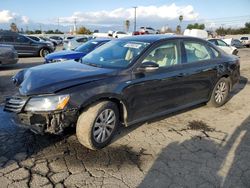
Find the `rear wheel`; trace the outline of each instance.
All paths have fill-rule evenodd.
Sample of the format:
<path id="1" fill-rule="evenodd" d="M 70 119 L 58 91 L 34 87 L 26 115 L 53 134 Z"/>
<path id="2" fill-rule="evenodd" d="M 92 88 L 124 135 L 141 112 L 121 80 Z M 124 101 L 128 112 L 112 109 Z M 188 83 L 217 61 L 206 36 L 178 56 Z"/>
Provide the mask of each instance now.
<path id="1" fill-rule="evenodd" d="M 50 51 L 48 49 L 44 48 L 42 48 L 39 53 L 40 57 L 44 57 L 50 53 Z"/>
<path id="2" fill-rule="evenodd" d="M 225 104 L 228 98 L 229 93 L 230 89 L 230 82 L 228 78 L 224 78 L 224 77 L 217 82 L 214 88 L 210 99 L 208 103 L 209 106 L 219 107 Z"/>
<path id="3" fill-rule="evenodd" d="M 104 101 L 96 104 L 90 107 L 84 112 L 79 116 L 76 128 L 76 134 L 78 139 L 81 144 L 88 148 L 93 150 L 100 149 L 108 145 L 112 139 L 116 131 L 119 124 L 119 113 L 117 105 L 115 103 L 108 101 Z"/>

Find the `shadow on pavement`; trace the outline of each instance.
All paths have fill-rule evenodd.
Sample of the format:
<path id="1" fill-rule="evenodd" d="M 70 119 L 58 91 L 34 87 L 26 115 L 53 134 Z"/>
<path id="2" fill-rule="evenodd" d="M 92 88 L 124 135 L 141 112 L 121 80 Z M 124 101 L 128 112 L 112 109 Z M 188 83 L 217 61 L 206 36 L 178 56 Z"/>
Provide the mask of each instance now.
<path id="1" fill-rule="evenodd" d="M 77 165 L 75 162 L 77 160 L 87 165 L 94 166 L 98 166 L 98 165 L 111 167 L 115 165 L 118 166 L 126 164 L 136 165 L 140 166 L 140 161 L 139 159 L 140 155 L 143 155 L 143 151 L 134 152 L 132 148 L 125 146 L 112 147 L 112 146 L 102 149 L 104 150 L 94 151 L 90 150 L 82 146 L 78 141 L 75 135 L 75 130 L 74 128 L 66 130 L 64 134 L 60 135 L 38 135 L 28 130 L 21 128 L 17 127 L 11 120 L 11 114 L 3 112 L 2 106 L 0 109 L 0 142 L 1 140 L 0 149 L 0 170 L 7 168 L 15 163 L 19 164 L 24 160 L 33 158 L 35 161 L 39 161 L 44 160 L 48 163 L 54 161 L 58 161 L 58 166 L 65 166 L 65 158 L 75 158 L 66 164 L 71 168 L 77 167 L 80 168 L 82 166 L 74 166 Z M 85 170 L 83 166 L 81 170 Z M 61 160 L 62 164 L 59 164 Z"/>
<path id="2" fill-rule="evenodd" d="M 57 142 L 61 141 L 65 139 L 73 133 L 69 132 L 68 134 L 55 136 L 57 135 L 37 135 L 28 130 L 21 128 L 17 127 L 14 122 L 12 122 L 10 113 L 3 112 L 3 108 L 1 106 L 0 109 L 0 138 L 1 142 L 0 147 L 0 157 L 3 157 L 9 160 L 17 160 L 19 163 L 17 155 L 23 154 L 23 158 L 20 160 L 22 160 Z M 3 166 L 5 161 L 4 162 L 0 160 L 0 165 Z"/>
<path id="3" fill-rule="evenodd" d="M 179 142 L 172 143 L 162 150 L 155 162 L 141 183 L 139 187 L 176 187 L 226 187 L 224 188 L 233 187 L 250 187 L 250 145 L 250 115 L 235 131 L 226 143 L 219 143 L 208 137 L 195 137 L 181 143 Z"/>
<path id="4" fill-rule="evenodd" d="M 230 92 L 229 99 L 230 100 L 236 95 L 244 89 L 246 85 L 250 84 L 250 83 L 246 77 L 242 76 L 240 76 L 240 78 L 239 83 L 232 89 L 234 90 Z"/>

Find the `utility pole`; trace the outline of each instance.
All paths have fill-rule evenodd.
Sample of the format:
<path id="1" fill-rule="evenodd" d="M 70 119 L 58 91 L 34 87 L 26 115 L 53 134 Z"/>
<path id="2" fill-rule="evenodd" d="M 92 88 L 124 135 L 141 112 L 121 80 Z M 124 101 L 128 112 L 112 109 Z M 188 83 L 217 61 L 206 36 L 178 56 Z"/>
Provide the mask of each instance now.
<path id="1" fill-rule="evenodd" d="M 77 28 L 76 23 L 77 25 L 77 20 L 78 19 L 74 18 L 74 28 L 73 33 L 76 34 L 77 32 Z"/>
<path id="2" fill-rule="evenodd" d="M 42 26 L 40 22 L 39 26 L 41 34 L 42 34 Z"/>
<path id="3" fill-rule="evenodd" d="M 136 6 L 132 8 L 134 8 L 134 33 L 136 30 L 136 11 L 137 7 Z"/>
<path id="4" fill-rule="evenodd" d="M 59 32 L 59 19 L 58 17 L 57 23 L 58 23 L 57 29 Z"/>

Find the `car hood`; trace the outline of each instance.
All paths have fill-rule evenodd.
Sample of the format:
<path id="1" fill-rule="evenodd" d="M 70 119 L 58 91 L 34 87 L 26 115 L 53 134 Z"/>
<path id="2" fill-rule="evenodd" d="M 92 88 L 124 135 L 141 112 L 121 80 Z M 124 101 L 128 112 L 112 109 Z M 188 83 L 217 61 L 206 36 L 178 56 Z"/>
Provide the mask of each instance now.
<path id="1" fill-rule="evenodd" d="M 19 72 L 12 78 L 14 83 L 19 86 L 19 90 L 20 94 L 25 96 L 34 95 L 54 93 L 60 90 L 77 85 L 83 84 L 89 82 L 100 80 L 116 74 L 116 70 L 112 69 L 101 68 L 90 66 L 73 61 L 70 61 L 66 63 L 58 63 L 48 64 L 42 65 L 27 69 L 25 69 Z"/>
<path id="2" fill-rule="evenodd" d="M 44 58 L 48 60 L 57 59 L 78 59 L 87 54 L 85 54 L 81 52 L 74 51 L 68 50 L 63 51 L 65 50 L 57 52 L 56 52 L 49 54 Z"/>

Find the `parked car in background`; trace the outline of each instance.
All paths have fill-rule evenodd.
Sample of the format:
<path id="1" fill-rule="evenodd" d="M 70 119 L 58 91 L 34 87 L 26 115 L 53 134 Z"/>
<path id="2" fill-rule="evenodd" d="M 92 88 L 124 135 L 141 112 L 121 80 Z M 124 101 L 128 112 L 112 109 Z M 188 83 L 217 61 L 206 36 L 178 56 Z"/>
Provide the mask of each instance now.
<path id="1" fill-rule="evenodd" d="M 8 45 L 0 44 L 0 66 L 3 65 L 16 64 L 18 61 L 18 54 L 17 52 L 12 45 Z"/>
<path id="2" fill-rule="evenodd" d="M 38 37 L 47 42 L 51 42 L 56 49 L 57 43 L 54 39 L 50 39 L 43 36 L 40 36 Z"/>
<path id="3" fill-rule="evenodd" d="M 94 37 L 90 36 L 89 36 L 85 35 L 87 36 L 75 37 L 69 40 L 65 41 L 64 41 L 63 45 L 63 49 L 66 50 L 73 50 L 82 44 L 92 39 Z"/>
<path id="4" fill-rule="evenodd" d="M 215 107 L 219 107 L 225 104 L 229 97 L 229 93 L 240 78 L 240 65 L 238 56 L 229 55 L 214 45 L 202 39 L 182 36 L 168 35 L 146 35 L 129 37 L 113 40 L 92 51 L 81 59 L 81 63 L 73 61 L 65 63 L 55 63 L 37 66 L 22 70 L 13 77 L 14 82 L 19 89 L 18 95 L 7 98 L 4 108 L 6 112 L 13 112 L 14 119 L 22 126 L 38 133 L 47 133 L 58 134 L 70 126 L 76 126 L 76 135 L 81 144 L 91 149 L 100 149 L 108 145 L 120 125 L 129 126 L 184 109 L 198 104 L 205 103 Z"/>
<path id="5" fill-rule="evenodd" d="M 41 42 L 35 41 L 25 36 L 15 32 L 7 31 L 0 31 L 0 44 L 2 44 L 13 45 L 15 49 L 18 53 L 18 55 L 26 55 L 39 56 L 43 57 L 50 53 L 54 51 L 54 47 L 50 44 L 45 42 Z"/>
<path id="6" fill-rule="evenodd" d="M 63 43 L 66 41 L 70 40 L 76 37 L 74 36 L 68 36 L 64 38 Z"/>
<path id="7" fill-rule="evenodd" d="M 233 46 L 237 48 L 243 48 L 244 46 L 240 41 L 240 40 L 232 38 L 229 38 L 225 39 L 221 39 L 228 44 L 228 45 Z"/>
<path id="8" fill-rule="evenodd" d="M 159 34 L 159 31 L 156 30 L 151 27 L 140 27 L 139 31 L 135 31 L 131 34 L 134 35 L 138 35 L 153 34 Z"/>
<path id="9" fill-rule="evenodd" d="M 128 33 L 121 31 L 116 31 L 112 34 L 113 38 L 120 38 L 130 36 Z"/>
<path id="10" fill-rule="evenodd" d="M 63 43 L 63 38 L 59 36 L 52 36 L 48 38 L 51 39 L 55 42 L 56 42 L 57 45 L 59 45 Z"/>
<path id="11" fill-rule="evenodd" d="M 38 36 L 34 36 L 28 35 L 26 36 L 35 41 L 48 43 L 49 44 L 53 46 L 54 47 L 54 51 L 56 47 L 55 46 L 53 42 L 49 40 L 45 40 L 44 38 Z"/>
<path id="12" fill-rule="evenodd" d="M 151 27 L 140 27 L 140 31 L 139 29 L 140 34 L 159 34 L 159 32 L 153 28 Z"/>
<path id="13" fill-rule="evenodd" d="M 50 63 L 61 62 L 73 59 L 77 61 L 90 52 L 102 45 L 110 41 L 112 39 L 108 38 L 96 38 L 98 39 L 93 39 L 81 45 L 74 50 L 64 50 L 56 52 L 49 54 L 45 57 L 45 63 Z"/>
<path id="14" fill-rule="evenodd" d="M 241 37 L 240 40 L 243 45 L 247 47 L 250 47 L 250 38 L 248 37 Z"/>
<path id="15" fill-rule="evenodd" d="M 238 52 L 237 48 L 229 45 L 227 43 L 220 39 L 208 39 L 208 41 L 219 47 L 221 49 L 225 51 L 226 53 L 236 55 L 238 54 Z"/>
<path id="16" fill-rule="evenodd" d="M 186 36 L 199 37 L 197 38 L 207 39 L 208 37 L 208 32 L 206 30 L 198 29 L 185 29 L 183 35 Z"/>

